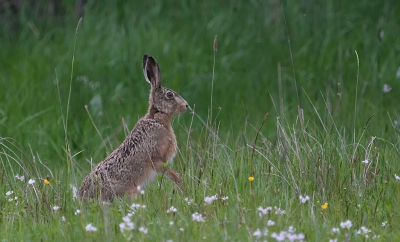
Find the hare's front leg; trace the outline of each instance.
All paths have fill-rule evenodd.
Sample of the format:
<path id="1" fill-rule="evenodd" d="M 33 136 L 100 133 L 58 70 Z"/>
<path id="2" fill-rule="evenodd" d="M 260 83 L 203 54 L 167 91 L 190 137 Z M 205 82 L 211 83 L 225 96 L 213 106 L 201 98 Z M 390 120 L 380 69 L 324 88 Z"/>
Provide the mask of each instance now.
<path id="1" fill-rule="evenodd" d="M 185 189 L 185 185 L 183 180 L 180 175 L 173 170 L 167 166 L 164 169 L 164 173 L 166 177 L 167 177 L 173 182 L 177 185 L 178 185 L 181 190 L 183 190 Z"/>
<path id="2" fill-rule="evenodd" d="M 137 199 L 137 197 L 138 191 L 136 186 L 134 185 L 133 185 L 127 190 L 128 198 L 129 202 L 131 202 L 134 200 L 132 199 Z"/>
<path id="3" fill-rule="evenodd" d="M 178 185 L 181 190 L 183 190 L 185 189 L 185 185 L 183 180 L 180 175 L 173 170 L 164 163 L 162 162 L 158 162 L 160 163 L 155 164 L 155 168 L 158 173 L 162 173 L 164 175 L 177 185 Z"/>

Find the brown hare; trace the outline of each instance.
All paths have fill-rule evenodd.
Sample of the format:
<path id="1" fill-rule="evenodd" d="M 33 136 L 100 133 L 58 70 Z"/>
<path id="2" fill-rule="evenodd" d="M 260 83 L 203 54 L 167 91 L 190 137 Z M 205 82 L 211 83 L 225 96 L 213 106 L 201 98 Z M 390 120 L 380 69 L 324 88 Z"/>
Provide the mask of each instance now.
<path id="1" fill-rule="evenodd" d="M 144 186 L 155 178 L 158 173 L 162 173 L 173 182 L 183 188 L 184 184 L 182 178 L 165 164 L 171 162 L 176 154 L 177 148 L 176 138 L 170 123 L 174 114 L 182 113 L 188 108 L 188 104 L 179 94 L 172 90 L 161 86 L 161 74 L 156 60 L 152 57 L 146 54 L 143 58 L 143 71 L 146 81 L 150 83 L 151 87 L 149 98 L 149 107 L 145 116 L 139 119 L 133 129 L 120 146 L 109 155 L 101 162 L 87 175 L 83 181 L 78 194 L 82 198 L 98 198 L 102 200 L 108 201 L 112 200 L 113 196 L 122 197 L 126 192 L 128 195 L 128 199 L 137 198 L 138 186 Z"/>

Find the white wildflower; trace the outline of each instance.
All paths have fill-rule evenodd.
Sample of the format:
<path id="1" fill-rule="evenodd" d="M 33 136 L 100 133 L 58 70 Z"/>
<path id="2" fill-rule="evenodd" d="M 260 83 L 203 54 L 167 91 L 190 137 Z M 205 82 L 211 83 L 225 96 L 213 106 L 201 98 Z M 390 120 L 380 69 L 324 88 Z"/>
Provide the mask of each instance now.
<path id="1" fill-rule="evenodd" d="M 399 67 L 396 72 L 396 77 L 399 78 L 400 78 L 400 67 Z"/>
<path id="2" fill-rule="evenodd" d="M 15 199 L 11 198 L 7 200 L 10 202 L 15 201 L 13 200 Z"/>
<path id="3" fill-rule="evenodd" d="M 120 223 L 119 225 L 120 229 L 122 232 L 126 230 L 129 231 L 134 229 L 134 225 L 130 220 L 129 218 L 129 220 L 125 220 L 125 216 L 124 218 L 124 222 Z"/>
<path id="4" fill-rule="evenodd" d="M 267 222 L 267 226 L 271 226 L 275 225 L 275 222 L 271 220 L 270 220 Z"/>
<path id="5" fill-rule="evenodd" d="M 195 221 L 200 222 L 204 222 L 204 220 L 201 214 L 200 214 L 196 212 L 192 214 L 192 220 Z"/>
<path id="6" fill-rule="evenodd" d="M 135 210 L 139 208 L 141 208 L 141 204 L 137 204 L 133 203 L 131 206 L 131 209 Z"/>
<path id="7" fill-rule="evenodd" d="M 225 196 L 221 198 L 223 201 L 228 200 L 230 198 L 227 196 Z"/>
<path id="8" fill-rule="evenodd" d="M 304 234 L 300 233 L 301 234 L 294 234 L 289 232 L 283 231 L 282 230 L 279 234 L 275 233 L 275 232 L 271 234 L 271 237 L 278 241 L 300 241 L 304 240 L 305 237 Z"/>
<path id="9" fill-rule="evenodd" d="M 383 87 L 383 92 L 386 93 L 390 92 L 392 89 L 392 87 L 387 84 L 384 84 Z"/>
<path id="10" fill-rule="evenodd" d="M 19 176 L 18 173 L 15 177 L 15 178 L 21 180 L 19 181 L 24 181 L 25 177 L 24 179 L 24 176 Z"/>
<path id="11" fill-rule="evenodd" d="M 362 163 L 367 164 L 370 162 L 366 159 L 363 161 L 362 162 Z"/>
<path id="12" fill-rule="evenodd" d="M 121 231 L 128 230 L 132 230 L 134 228 L 134 224 L 132 223 L 131 219 L 130 219 L 133 214 L 132 213 L 128 213 L 127 215 L 123 217 L 123 221 L 125 222 L 120 223 L 119 226 Z"/>
<path id="13" fill-rule="evenodd" d="M 130 222 L 131 221 L 130 216 L 126 215 L 128 216 L 124 216 L 123 219 L 124 222 Z"/>
<path id="14" fill-rule="evenodd" d="M 252 235 L 255 237 L 260 238 L 263 236 L 267 236 L 269 231 L 267 230 L 269 229 L 265 229 L 263 233 L 260 229 L 256 229 L 258 230 L 254 231 Z"/>
<path id="15" fill-rule="evenodd" d="M 339 228 L 332 228 L 331 233 L 332 234 L 336 233 L 340 233 L 340 232 Z"/>
<path id="16" fill-rule="evenodd" d="M 89 224 L 85 227 L 86 231 L 93 231 L 93 232 L 97 231 L 97 228 L 92 225 L 93 224 Z"/>
<path id="17" fill-rule="evenodd" d="M 294 241 L 298 240 L 299 241 L 303 241 L 305 237 L 306 236 L 302 233 L 298 234 L 291 234 L 287 236 L 290 241 Z"/>
<path id="18" fill-rule="evenodd" d="M 133 215 L 133 213 L 128 213 L 127 215 L 123 217 L 123 222 L 119 224 L 120 229 L 121 231 L 128 230 L 132 230 L 134 228 L 134 224 L 132 223 L 131 218 Z"/>
<path id="19" fill-rule="evenodd" d="M 144 209 L 147 207 L 145 205 L 137 204 L 133 203 L 131 206 L 132 211 L 135 212 L 137 208 L 138 209 L 140 208 Z"/>
<path id="20" fill-rule="evenodd" d="M 64 221 L 62 222 L 66 221 L 66 220 L 65 216 L 62 216 L 61 219 L 61 221 Z"/>
<path id="21" fill-rule="evenodd" d="M 257 208 L 257 211 L 260 213 L 258 213 L 260 217 L 261 217 L 266 214 L 273 209 L 270 207 L 262 208 L 261 206 Z"/>
<path id="22" fill-rule="evenodd" d="M 34 179 L 30 179 L 28 182 L 29 185 L 31 185 L 35 183 L 35 180 Z"/>
<path id="23" fill-rule="evenodd" d="M 302 203 L 304 203 L 308 201 L 309 200 L 309 196 L 305 195 L 307 196 L 304 196 L 300 195 L 299 198 Z"/>
<path id="24" fill-rule="evenodd" d="M 6 196 L 10 196 L 9 195 L 13 194 L 13 191 L 8 191 L 7 193 L 6 191 Z"/>
<path id="25" fill-rule="evenodd" d="M 140 227 L 139 230 L 141 232 L 145 234 L 147 234 L 148 233 L 148 229 L 144 227 Z"/>
<path id="26" fill-rule="evenodd" d="M 257 229 L 253 234 L 254 237 L 261 238 L 262 234 L 260 230 L 261 229 Z"/>
<path id="27" fill-rule="evenodd" d="M 56 205 L 55 207 L 54 205 L 52 209 L 55 211 L 56 211 L 60 209 L 60 207 Z"/>
<path id="28" fill-rule="evenodd" d="M 276 241 L 283 241 L 284 240 L 286 236 L 284 234 L 283 236 L 281 235 L 282 231 L 280 234 L 278 234 L 275 232 L 274 231 L 271 235 L 272 238 L 275 238 Z"/>
<path id="29" fill-rule="evenodd" d="M 387 221 L 383 222 L 382 223 L 382 227 L 383 227 L 387 225 Z"/>
<path id="30" fill-rule="evenodd" d="M 283 210 L 277 207 L 274 207 L 275 211 L 275 215 L 276 214 L 282 215 L 286 213 L 285 210 Z"/>
<path id="31" fill-rule="evenodd" d="M 175 222 L 171 221 L 169 223 L 170 226 L 174 225 L 174 223 Z"/>
<path id="32" fill-rule="evenodd" d="M 373 235 L 372 239 L 374 239 L 374 240 L 379 238 L 381 236 L 377 235 Z"/>
<path id="33" fill-rule="evenodd" d="M 177 209 L 176 208 L 172 206 L 173 207 L 170 207 L 167 211 L 167 213 L 176 212 L 177 212 Z"/>
<path id="34" fill-rule="evenodd" d="M 141 186 L 138 186 L 137 189 L 142 195 L 145 194 L 144 188 L 143 190 Z"/>
<path id="35" fill-rule="evenodd" d="M 271 237 L 278 241 L 283 241 L 285 240 L 288 233 L 285 231 L 281 231 L 279 234 L 275 233 L 275 232 L 271 234 Z"/>
<path id="36" fill-rule="evenodd" d="M 329 242 L 337 242 L 337 239 L 330 239 Z"/>
<path id="37" fill-rule="evenodd" d="M 291 225 L 288 229 L 289 234 L 290 233 L 294 233 L 295 231 L 294 227 L 292 226 Z"/>
<path id="38" fill-rule="evenodd" d="M 81 214 L 79 213 L 82 212 L 78 209 L 75 211 L 75 215 Z"/>
<path id="39" fill-rule="evenodd" d="M 210 204 L 215 200 L 217 199 L 217 196 L 215 195 L 213 196 L 207 197 L 203 200 L 207 203 Z"/>
<path id="40" fill-rule="evenodd" d="M 348 220 L 344 222 L 339 223 L 341 224 L 339 225 L 343 228 L 345 228 L 350 229 L 352 226 L 352 222 L 349 220 Z"/>
<path id="41" fill-rule="evenodd" d="M 192 205 L 190 204 L 194 203 L 193 199 L 190 199 L 186 197 L 184 200 L 188 205 Z"/>
<path id="42" fill-rule="evenodd" d="M 372 231 L 366 228 L 367 227 L 362 226 L 357 232 L 357 234 L 360 234 L 365 235 L 369 233 L 370 232 Z"/>
<path id="43" fill-rule="evenodd" d="M 395 174 L 395 179 L 399 181 L 400 181 L 400 177 Z"/>

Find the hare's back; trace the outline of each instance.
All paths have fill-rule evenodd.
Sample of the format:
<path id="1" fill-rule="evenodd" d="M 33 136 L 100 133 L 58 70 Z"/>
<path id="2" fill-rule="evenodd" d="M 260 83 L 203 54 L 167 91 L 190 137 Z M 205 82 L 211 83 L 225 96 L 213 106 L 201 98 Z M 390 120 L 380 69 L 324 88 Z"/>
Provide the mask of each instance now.
<path id="1" fill-rule="evenodd" d="M 107 156 L 105 160 L 99 164 L 96 170 L 106 170 L 111 173 L 115 170 L 119 170 L 129 167 L 127 170 L 136 170 L 142 168 L 144 161 L 155 158 L 158 154 L 158 149 L 160 141 L 168 133 L 165 127 L 161 124 L 154 120 L 142 118 L 138 121 L 133 129 L 130 133 L 117 149 Z"/>

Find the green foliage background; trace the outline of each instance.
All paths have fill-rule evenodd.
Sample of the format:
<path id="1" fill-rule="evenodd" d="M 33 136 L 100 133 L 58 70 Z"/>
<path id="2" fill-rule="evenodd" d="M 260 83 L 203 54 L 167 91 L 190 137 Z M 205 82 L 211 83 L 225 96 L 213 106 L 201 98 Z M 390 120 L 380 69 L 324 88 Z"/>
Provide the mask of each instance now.
<path id="1" fill-rule="evenodd" d="M 205 121 L 209 116 L 214 57 L 213 46 L 214 35 L 218 35 L 218 50 L 215 56 L 215 69 L 212 111 L 222 143 L 230 147 L 235 171 L 231 173 L 245 183 L 248 176 L 247 164 L 251 151 L 246 145 L 252 143 L 265 114 L 270 114 L 262 128 L 259 146 L 268 141 L 273 147 L 278 146 L 281 133 L 279 120 L 284 120 L 285 128 L 294 132 L 303 118 L 306 127 L 312 130 L 311 134 L 323 144 L 322 152 L 331 165 L 341 161 L 335 168 L 339 175 L 342 170 L 351 185 L 351 170 L 343 165 L 353 158 L 360 162 L 367 151 L 352 151 L 354 143 L 359 142 L 366 148 L 372 137 L 377 137 L 374 156 L 383 163 L 378 184 L 390 183 L 393 187 L 386 191 L 395 196 L 382 200 L 382 215 L 390 202 L 399 198 L 399 184 L 395 184 L 394 173 L 400 174 L 399 157 L 399 127 L 393 123 L 399 121 L 400 78 L 396 77 L 400 62 L 400 4 L 396 1 L 316 1 L 312 0 L 304 1 L 189 1 L 89 1 L 82 23 L 78 29 L 73 1 L 64 1 L 64 13 L 53 16 L 41 10 L 47 6 L 43 3 L 34 8 L 25 7 L 17 14 L 6 10 L 0 13 L 0 137 L 13 139 L 20 144 L 26 154 L 38 158 L 52 170 L 56 180 L 67 180 L 77 185 L 90 169 L 90 159 L 96 164 L 125 138 L 124 122 L 129 130 L 147 110 L 149 86 L 143 78 L 141 63 L 143 54 L 148 53 L 157 59 L 163 76 L 163 84 L 180 93 Z M 198 161 L 188 154 L 188 131 L 191 126 L 191 137 L 200 147 L 208 142 L 207 130 L 201 120 L 187 112 L 174 120 L 173 124 L 183 156 L 177 158 L 177 169 L 190 176 L 198 171 Z M 340 188 L 341 175 L 330 182 L 331 170 L 326 170 L 325 178 L 333 191 L 322 190 L 319 199 L 332 197 Z M 222 176 L 216 180 L 210 174 L 211 184 L 203 193 L 207 195 L 231 184 Z M 63 121 L 68 109 L 67 133 L 70 152 L 74 157 L 74 165 L 70 167 L 65 150 L 66 141 Z M 340 147 L 339 133 L 344 139 L 349 151 L 345 156 L 335 146 Z M 306 190 L 315 191 L 321 188 L 303 176 Z M 273 194 L 279 194 L 283 190 L 295 197 L 290 188 L 284 186 L 277 188 Z M 386 94 L 382 90 L 384 84 L 390 85 L 393 89 Z M 105 146 L 96 131 L 94 123 L 106 142 Z M 239 240 L 251 240 L 244 231 Z M 254 201 L 265 201 L 261 192 Z M 311 147 L 316 144 L 311 140 L 302 140 Z M 399 221 L 398 207 L 393 216 Z M 239 190 L 244 193 L 248 188 L 244 185 Z M 217 165 L 217 171 L 223 172 L 224 168 Z M 3 157 L 3 171 L 7 170 Z M 9 190 L 3 181 L 4 191 Z M 196 189 L 194 182 L 188 186 Z M 44 168 L 42 173 L 50 175 Z M 253 210 L 259 205 L 254 203 Z"/>

